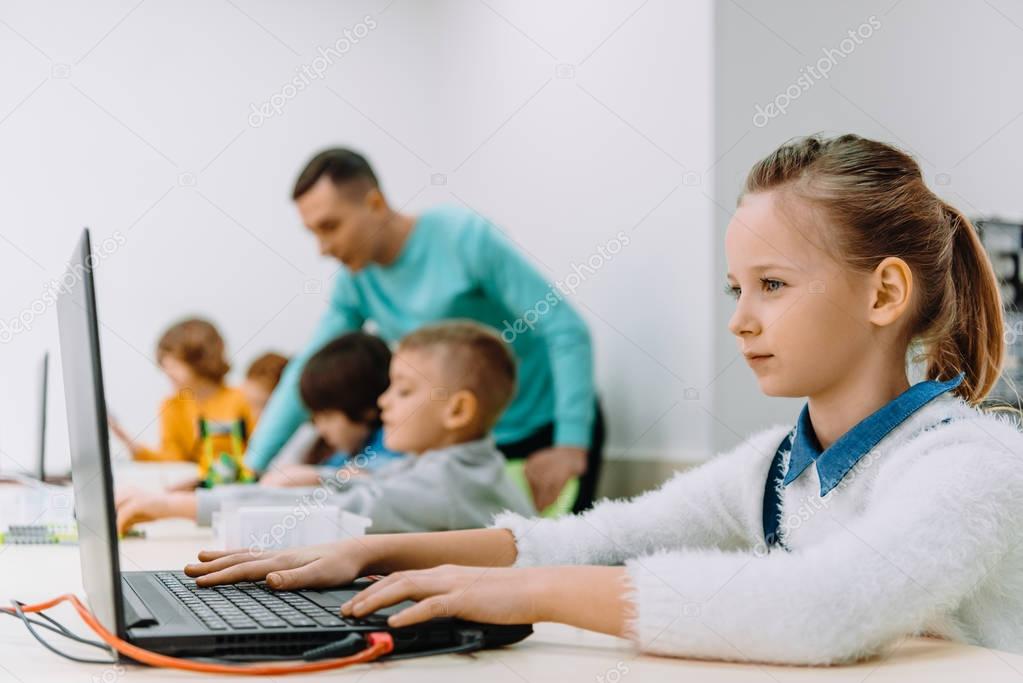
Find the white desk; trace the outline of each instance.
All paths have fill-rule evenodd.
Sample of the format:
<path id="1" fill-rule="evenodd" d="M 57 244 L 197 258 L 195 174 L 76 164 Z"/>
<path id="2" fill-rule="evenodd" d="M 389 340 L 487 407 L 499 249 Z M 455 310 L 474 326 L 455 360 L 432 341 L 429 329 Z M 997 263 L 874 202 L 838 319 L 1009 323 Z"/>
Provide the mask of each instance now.
<path id="1" fill-rule="evenodd" d="M 995 681 L 1023 681 L 1023 656 L 929 639 L 907 639 L 889 657 L 848 667 L 818 668 L 736 664 L 638 656 L 627 641 L 553 624 L 539 624 L 534 635 L 513 647 L 467 655 L 453 655 L 359 666 L 348 669 L 307 675 L 364 682 L 415 680 L 419 683 L 463 681 L 495 683 L 590 682 L 621 683 L 655 681 L 813 681 L 822 680 L 869 682 L 915 680 L 960 681 L 967 677 L 987 683 Z M 125 664 L 116 669 L 100 665 L 79 665 L 51 654 L 34 641 L 17 619 L 0 616 L 0 683 L 31 683 L 41 681 L 118 683 L 137 680 L 158 681 L 201 680 L 197 674 Z M 39 602 L 65 592 L 74 592 L 83 597 L 76 546 L 0 546 L 0 600 L 5 606 L 13 597 L 27 603 Z M 129 539 L 121 543 L 122 570 L 144 570 L 177 568 L 194 558 L 198 550 L 211 544 L 210 531 L 179 520 L 146 525 L 147 539 Z M 49 613 L 82 635 L 91 635 L 70 606 L 62 605 Z M 118 481 L 129 479 L 141 485 L 168 481 L 154 470 L 119 472 Z M 100 651 L 75 645 L 74 652 L 93 657 Z M 259 680 L 255 677 L 230 677 L 223 680 Z M 68 642 L 53 636 L 61 647 L 72 648 Z"/>

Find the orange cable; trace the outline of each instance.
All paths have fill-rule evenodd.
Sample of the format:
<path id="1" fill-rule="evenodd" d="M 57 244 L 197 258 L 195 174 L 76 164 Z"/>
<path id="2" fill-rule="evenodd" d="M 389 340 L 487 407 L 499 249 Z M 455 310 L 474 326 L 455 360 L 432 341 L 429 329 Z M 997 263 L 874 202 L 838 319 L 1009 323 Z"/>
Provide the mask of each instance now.
<path id="1" fill-rule="evenodd" d="M 119 653 L 140 662 L 154 666 L 208 673 L 257 675 L 274 675 L 315 672 L 342 668 L 356 664 L 371 662 L 393 651 L 393 640 L 387 632 L 377 632 L 368 634 L 369 647 L 354 655 L 341 658 L 298 664 L 272 665 L 261 664 L 253 665 L 233 665 L 202 662 L 160 654 L 146 650 L 121 639 L 104 628 L 95 617 L 74 594 L 65 594 L 48 601 L 32 605 L 20 606 L 24 613 L 36 613 L 44 611 L 64 602 L 70 602 L 84 622 L 106 643 Z"/>

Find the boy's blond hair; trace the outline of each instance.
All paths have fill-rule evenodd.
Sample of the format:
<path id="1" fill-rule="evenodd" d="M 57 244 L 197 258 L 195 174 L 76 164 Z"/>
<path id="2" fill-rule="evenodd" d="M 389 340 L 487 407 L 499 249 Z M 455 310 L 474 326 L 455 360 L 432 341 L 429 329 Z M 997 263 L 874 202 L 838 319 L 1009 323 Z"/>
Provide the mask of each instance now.
<path id="1" fill-rule="evenodd" d="M 476 322 L 467 320 L 452 320 L 420 327 L 400 340 L 397 351 L 436 350 L 442 353 L 442 364 L 446 382 L 452 391 L 467 390 L 475 395 L 480 407 L 480 419 L 485 430 L 489 432 L 513 397 L 516 387 L 516 360 L 509 348 L 495 331 Z"/>

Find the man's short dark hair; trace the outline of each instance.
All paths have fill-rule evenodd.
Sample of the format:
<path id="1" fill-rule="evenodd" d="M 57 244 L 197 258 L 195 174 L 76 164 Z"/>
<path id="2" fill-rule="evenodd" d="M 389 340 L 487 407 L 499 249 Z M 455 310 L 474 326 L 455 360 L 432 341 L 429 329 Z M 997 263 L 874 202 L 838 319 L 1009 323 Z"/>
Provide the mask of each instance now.
<path id="1" fill-rule="evenodd" d="M 326 344 L 307 361 L 300 378 L 299 388 L 302 401 L 311 412 L 334 410 L 340 411 L 353 422 L 366 423 L 368 415 L 373 416 L 377 414 L 377 400 L 389 385 L 389 370 L 391 351 L 385 342 L 376 336 L 361 332 L 351 332 L 343 335 Z M 375 416 L 368 421 L 378 426 L 379 421 Z"/>
<path id="2" fill-rule="evenodd" d="M 368 161 L 361 154 L 346 148 L 331 148 L 322 151 L 313 157 L 298 176 L 293 190 L 292 199 L 296 200 L 308 191 L 323 176 L 329 177 L 335 185 L 339 186 L 355 182 L 367 189 L 380 187 L 377 178 Z"/>

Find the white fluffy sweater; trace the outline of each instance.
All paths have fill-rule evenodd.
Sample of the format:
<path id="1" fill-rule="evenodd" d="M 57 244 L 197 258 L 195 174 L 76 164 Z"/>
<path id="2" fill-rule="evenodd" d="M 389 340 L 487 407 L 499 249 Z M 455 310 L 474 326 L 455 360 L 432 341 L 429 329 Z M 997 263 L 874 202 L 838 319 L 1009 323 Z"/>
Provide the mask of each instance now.
<path id="1" fill-rule="evenodd" d="M 767 553 L 763 538 L 762 507 L 766 477 L 775 451 L 791 427 L 778 426 L 759 432 L 733 450 L 672 478 L 659 489 L 627 501 L 604 501 L 585 514 L 553 520 L 528 519 L 508 512 L 495 518 L 495 526 L 511 529 L 518 545 L 517 565 L 626 564 L 629 596 L 636 612 L 629 625 L 630 634 L 642 651 L 668 655 L 733 660 L 811 664 L 847 662 L 881 653 L 906 635 L 927 634 L 1023 653 L 1023 435 L 1011 415 L 983 413 L 946 394 L 921 407 L 864 456 L 835 489 L 822 498 L 816 468 L 810 467 L 782 490 L 782 540 L 791 552 L 775 546 Z"/>

